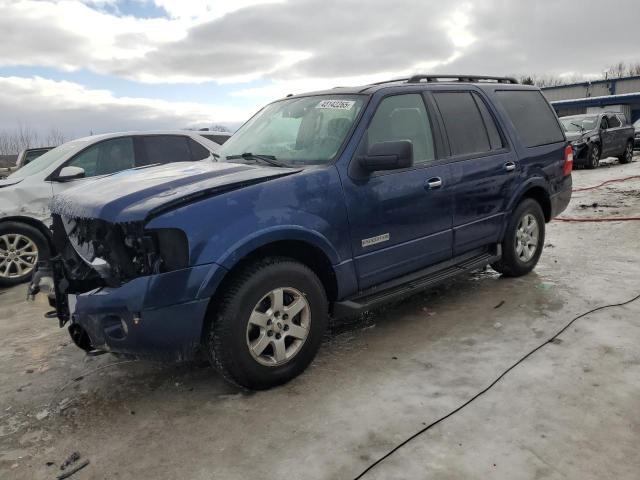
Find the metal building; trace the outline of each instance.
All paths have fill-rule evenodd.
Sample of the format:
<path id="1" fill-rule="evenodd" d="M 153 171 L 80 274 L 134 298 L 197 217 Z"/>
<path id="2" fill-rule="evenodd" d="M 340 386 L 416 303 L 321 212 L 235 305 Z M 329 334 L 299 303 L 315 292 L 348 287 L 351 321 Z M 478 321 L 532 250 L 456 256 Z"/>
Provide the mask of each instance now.
<path id="1" fill-rule="evenodd" d="M 559 116 L 597 112 L 602 110 L 623 112 L 631 123 L 640 119 L 640 76 L 627 77 L 578 83 L 551 87 L 542 88 L 543 93 L 556 110 Z"/>

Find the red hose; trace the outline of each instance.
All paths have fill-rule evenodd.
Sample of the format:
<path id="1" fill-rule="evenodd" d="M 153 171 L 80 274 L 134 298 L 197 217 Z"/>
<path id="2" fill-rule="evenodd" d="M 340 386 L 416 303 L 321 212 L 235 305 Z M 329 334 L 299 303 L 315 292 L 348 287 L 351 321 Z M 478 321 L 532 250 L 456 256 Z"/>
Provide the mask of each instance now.
<path id="1" fill-rule="evenodd" d="M 553 220 L 564 222 L 600 222 L 623 221 L 639 221 L 640 217 L 604 217 L 594 218 L 558 217 Z M 640 175 L 636 175 L 632 176 L 608 180 L 600 184 L 594 186 L 574 189 L 572 189 L 572 192 L 588 191 L 599 188 L 607 184 L 626 181 L 634 179 L 640 179 Z"/>
<path id="2" fill-rule="evenodd" d="M 640 220 L 640 217 L 613 217 L 591 218 L 586 218 L 564 217 L 558 217 L 554 219 L 555 221 L 570 222 L 601 222 L 624 221 L 636 221 Z"/>
<path id="3" fill-rule="evenodd" d="M 635 176 L 623 177 L 625 178 L 614 179 L 608 180 L 600 184 L 594 186 L 574 189 L 572 189 L 572 192 L 577 192 L 591 190 L 599 188 L 607 184 L 617 182 L 621 182 L 633 179 L 640 179 L 640 175 L 633 175 Z"/>

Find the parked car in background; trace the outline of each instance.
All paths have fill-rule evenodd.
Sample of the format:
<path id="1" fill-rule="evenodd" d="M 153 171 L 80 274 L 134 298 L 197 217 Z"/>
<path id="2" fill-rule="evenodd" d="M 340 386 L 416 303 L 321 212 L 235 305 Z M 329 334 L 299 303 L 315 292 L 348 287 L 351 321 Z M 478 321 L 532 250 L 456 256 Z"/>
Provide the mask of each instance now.
<path id="1" fill-rule="evenodd" d="M 590 169 L 597 168 L 601 158 L 617 157 L 621 163 L 628 163 L 632 161 L 634 144 L 634 127 L 628 124 L 624 114 L 615 112 L 605 112 L 596 114 L 586 114 L 561 117 L 560 121 L 567 137 L 571 141 L 574 148 L 574 161 L 576 165 L 580 165 Z"/>
<path id="2" fill-rule="evenodd" d="M 640 118 L 633 123 L 633 125 L 635 130 L 634 137 L 634 149 L 640 149 Z"/>
<path id="3" fill-rule="evenodd" d="M 29 279 L 38 261 L 48 261 L 51 249 L 49 204 L 52 196 L 97 177 L 103 176 L 131 168 L 141 168 L 155 164 L 211 160 L 219 145 L 194 132 L 180 131 L 164 132 L 138 132 L 97 135 L 68 142 L 47 152 L 0 181 L 0 286 L 14 285 Z"/>
<path id="4" fill-rule="evenodd" d="M 21 168 L 45 153 L 54 148 L 55 147 L 42 147 L 38 148 L 31 148 L 23 150 L 19 153 L 16 163 L 16 169 Z"/>
<path id="5" fill-rule="evenodd" d="M 199 131 L 198 133 L 202 136 L 220 145 L 224 144 L 231 136 L 232 134 L 229 132 L 205 131 Z"/>
<path id="6" fill-rule="evenodd" d="M 266 106 L 238 130 L 219 150 L 219 162 L 203 162 L 190 166 L 174 164 L 123 172 L 57 195 L 52 202 L 54 241 L 59 254 L 53 261 L 56 308 L 61 327 L 68 323 L 73 342 L 86 351 L 106 351 L 167 360 L 186 360 L 202 349 L 226 379 L 248 388 L 263 389 L 286 382 L 302 372 L 313 359 L 321 343 L 329 316 L 350 315 L 410 294 L 458 274 L 490 264 L 506 276 L 523 276 L 535 267 L 544 247 L 545 223 L 563 211 L 570 201 L 573 151 L 561 129 L 557 116 L 538 88 L 522 85 L 509 78 L 417 76 L 405 80 L 291 96 Z"/>

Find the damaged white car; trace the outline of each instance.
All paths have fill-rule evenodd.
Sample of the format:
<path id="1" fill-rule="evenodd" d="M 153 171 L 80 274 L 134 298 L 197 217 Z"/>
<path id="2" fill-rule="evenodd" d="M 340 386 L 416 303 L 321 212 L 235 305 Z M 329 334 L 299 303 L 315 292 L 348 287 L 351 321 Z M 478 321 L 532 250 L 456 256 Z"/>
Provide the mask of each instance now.
<path id="1" fill-rule="evenodd" d="M 38 262 L 48 262 L 51 253 L 49 204 L 52 196 L 93 177 L 104 176 L 128 169 L 172 162 L 186 161 L 213 160 L 219 145 L 205 138 L 195 131 L 162 131 L 158 132 L 133 132 L 97 135 L 71 141 L 49 151 L 18 170 L 5 179 L 0 179 L 0 287 L 15 285 L 29 280 Z"/>

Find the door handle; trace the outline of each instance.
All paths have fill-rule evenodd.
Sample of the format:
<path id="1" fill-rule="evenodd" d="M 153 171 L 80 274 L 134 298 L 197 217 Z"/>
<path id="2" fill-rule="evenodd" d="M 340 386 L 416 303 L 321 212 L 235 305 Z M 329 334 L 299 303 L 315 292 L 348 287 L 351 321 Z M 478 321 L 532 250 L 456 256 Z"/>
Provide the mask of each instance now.
<path id="1" fill-rule="evenodd" d="M 441 177 L 435 177 L 428 180 L 425 185 L 426 189 L 430 190 L 434 189 L 438 189 L 441 188 L 443 183 Z"/>
<path id="2" fill-rule="evenodd" d="M 504 164 L 504 168 L 507 172 L 511 172 L 515 170 L 516 168 L 516 166 L 514 162 L 510 161 Z"/>

